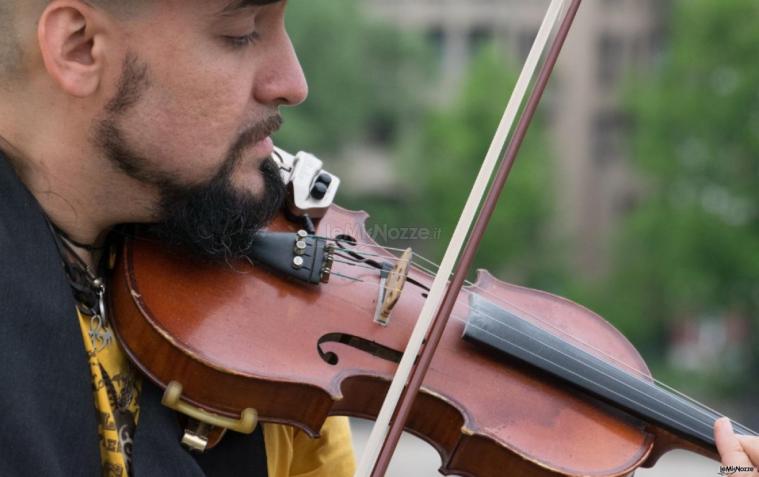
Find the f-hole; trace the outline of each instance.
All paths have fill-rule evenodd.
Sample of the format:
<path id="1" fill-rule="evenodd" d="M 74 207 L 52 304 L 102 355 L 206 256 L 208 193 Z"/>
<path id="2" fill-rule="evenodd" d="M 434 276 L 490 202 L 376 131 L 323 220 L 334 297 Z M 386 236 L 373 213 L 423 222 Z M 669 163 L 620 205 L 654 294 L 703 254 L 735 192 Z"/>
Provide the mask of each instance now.
<path id="1" fill-rule="evenodd" d="M 371 355 L 397 364 L 401 360 L 403 353 L 369 340 L 355 336 L 343 333 L 330 333 L 323 336 L 318 340 L 317 349 L 320 356 L 326 363 L 334 366 L 339 363 L 339 357 L 335 352 L 323 350 L 323 345 L 327 343 L 336 343 L 343 344 L 367 353 Z"/>

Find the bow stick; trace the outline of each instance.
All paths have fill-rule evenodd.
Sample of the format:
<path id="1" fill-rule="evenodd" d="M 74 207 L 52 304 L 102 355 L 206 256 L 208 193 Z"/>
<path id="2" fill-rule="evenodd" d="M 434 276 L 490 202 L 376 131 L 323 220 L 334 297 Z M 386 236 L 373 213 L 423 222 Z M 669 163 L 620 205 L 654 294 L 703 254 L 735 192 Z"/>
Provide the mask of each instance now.
<path id="1" fill-rule="evenodd" d="M 472 223 L 497 164 L 498 155 L 504 146 L 546 45 L 564 7 L 569 0 L 552 0 L 516 85 L 448 247 L 438 272 L 371 433 L 356 473 L 357 477 L 380 477 L 384 476 L 416 396 L 431 362 L 465 278 L 527 132 L 549 80 L 582 0 L 573 0 L 556 35 L 515 133 L 504 156 L 495 179 L 473 229 Z M 446 292 L 446 284 L 460 255 L 462 259 Z M 421 355 L 419 353 L 428 334 L 429 338 Z M 470 239 L 462 252 L 462 248 L 468 235 Z M 391 418 L 395 414 L 393 424 L 388 428 Z M 418 365 L 413 365 L 419 355 Z"/>

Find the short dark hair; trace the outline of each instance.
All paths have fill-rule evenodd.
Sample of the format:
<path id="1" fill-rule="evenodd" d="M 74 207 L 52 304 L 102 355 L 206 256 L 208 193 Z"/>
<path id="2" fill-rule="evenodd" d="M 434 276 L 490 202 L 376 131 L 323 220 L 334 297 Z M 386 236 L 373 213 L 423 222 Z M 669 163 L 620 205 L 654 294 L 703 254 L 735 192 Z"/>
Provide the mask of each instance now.
<path id="1" fill-rule="evenodd" d="M 3 1 L 0 5 L 0 79 L 4 79 L 8 74 L 16 70 L 17 66 L 21 60 L 21 53 L 18 44 L 17 32 L 14 24 L 14 20 L 16 5 L 15 1 Z"/>
<path id="2" fill-rule="evenodd" d="M 7 80 L 18 74 L 23 55 L 19 42 L 18 32 L 16 26 L 16 18 L 18 7 L 21 3 L 34 7 L 38 7 L 40 14 L 51 0 L 0 0 L 0 80 Z M 82 0 L 83 2 L 95 7 L 107 9 L 117 14 L 127 14 L 134 11 L 136 7 L 142 4 L 149 3 L 150 0 Z"/>

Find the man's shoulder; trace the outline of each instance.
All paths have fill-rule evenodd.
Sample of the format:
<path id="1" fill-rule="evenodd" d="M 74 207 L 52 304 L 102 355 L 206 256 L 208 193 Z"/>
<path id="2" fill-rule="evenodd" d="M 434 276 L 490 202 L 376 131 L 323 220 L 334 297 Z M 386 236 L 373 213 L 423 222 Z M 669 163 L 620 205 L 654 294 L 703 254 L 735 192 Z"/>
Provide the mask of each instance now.
<path id="1" fill-rule="evenodd" d="M 25 325 L 30 319 L 39 326 L 64 313 L 73 316 L 74 304 L 70 288 L 65 278 L 57 248 L 43 212 L 36 200 L 19 179 L 8 160 L 0 152 L 0 298 L 3 304 L 4 316 L 12 315 L 5 322 L 4 328 Z"/>
<path id="2" fill-rule="evenodd" d="M 57 253 L 44 215 L 41 208 L 34 197 L 23 184 L 5 156 L 0 151 L 0 264 L 0 275 L 16 274 L 35 271 L 34 262 L 49 264 L 51 259 L 55 259 Z"/>
<path id="3" fill-rule="evenodd" d="M 44 240 L 44 232 L 45 220 L 41 209 L 34 198 L 21 181 L 7 158 L 0 151 L 0 251 L 3 259 L 13 255 L 15 250 L 35 246 L 37 241 Z"/>

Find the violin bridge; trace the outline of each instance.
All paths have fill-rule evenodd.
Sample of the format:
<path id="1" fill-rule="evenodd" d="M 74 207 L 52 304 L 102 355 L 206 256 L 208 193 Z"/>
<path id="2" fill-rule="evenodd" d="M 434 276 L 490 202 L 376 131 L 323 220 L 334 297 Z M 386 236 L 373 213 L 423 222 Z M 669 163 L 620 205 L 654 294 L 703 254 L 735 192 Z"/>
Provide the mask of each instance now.
<path id="1" fill-rule="evenodd" d="M 378 294 L 377 305 L 375 309 L 374 321 L 383 326 L 388 326 L 391 312 L 399 299 L 408 276 L 409 268 L 413 254 L 412 248 L 408 248 L 402 255 L 394 267 L 388 264 L 381 272 Z"/>

